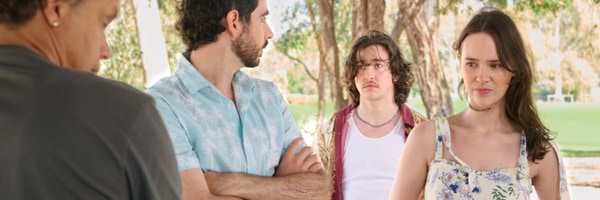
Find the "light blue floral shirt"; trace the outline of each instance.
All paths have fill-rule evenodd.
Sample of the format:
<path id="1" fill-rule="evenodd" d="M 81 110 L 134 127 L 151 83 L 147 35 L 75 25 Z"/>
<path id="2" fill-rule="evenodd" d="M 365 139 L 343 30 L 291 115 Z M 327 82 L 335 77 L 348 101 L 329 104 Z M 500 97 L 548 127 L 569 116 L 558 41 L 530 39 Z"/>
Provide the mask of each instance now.
<path id="1" fill-rule="evenodd" d="M 273 83 L 248 77 L 243 71 L 238 71 L 234 74 L 233 85 L 236 103 L 224 96 L 194 68 L 188 60 L 189 56 L 181 55 L 175 74 L 161 80 L 146 91 L 155 98 L 157 107 L 163 118 L 174 146 L 180 171 L 195 168 L 220 172 L 237 172 L 265 176 L 273 176 L 282 156 L 293 139 L 301 137 L 299 129 L 290 112 L 286 101 Z"/>

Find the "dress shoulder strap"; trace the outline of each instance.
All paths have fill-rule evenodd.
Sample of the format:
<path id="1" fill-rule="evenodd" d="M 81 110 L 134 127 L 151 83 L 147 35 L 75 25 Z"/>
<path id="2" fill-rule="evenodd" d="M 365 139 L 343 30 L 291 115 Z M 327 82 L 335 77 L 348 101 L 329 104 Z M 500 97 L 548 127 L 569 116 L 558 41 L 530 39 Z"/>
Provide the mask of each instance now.
<path id="1" fill-rule="evenodd" d="M 520 141 L 520 154 L 518 164 L 518 169 L 517 175 L 519 179 L 530 179 L 529 170 L 528 155 L 526 143 L 526 137 L 525 133 L 522 133 Z"/>
<path id="2" fill-rule="evenodd" d="M 443 143 L 445 135 L 449 130 L 448 124 L 446 118 L 441 116 L 436 116 L 434 117 L 435 131 L 436 147 L 435 152 L 435 160 L 439 160 L 442 159 L 443 147 Z"/>

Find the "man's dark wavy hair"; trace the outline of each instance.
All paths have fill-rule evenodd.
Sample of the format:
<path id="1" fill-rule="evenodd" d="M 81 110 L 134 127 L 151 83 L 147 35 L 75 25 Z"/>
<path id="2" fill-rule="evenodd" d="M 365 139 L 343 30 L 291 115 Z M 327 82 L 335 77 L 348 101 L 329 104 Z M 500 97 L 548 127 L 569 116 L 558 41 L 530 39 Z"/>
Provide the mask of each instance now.
<path id="1" fill-rule="evenodd" d="M 226 30 L 223 20 L 228 12 L 232 10 L 237 10 L 240 16 L 241 21 L 246 24 L 250 24 L 250 18 L 251 14 L 256 8 L 258 4 L 258 0 L 182 0 L 177 9 L 179 17 L 176 27 L 180 34 L 184 43 L 187 47 L 187 52 L 192 51 L 202 46 L 216 41 L 219 34 Z"/>
<path id="2" fill-rule="evenodd" d="M 411 71 L 410 64 L 406 62 L 396 42 L 387 34 L 383 32 L 374 30 L 371 30 L 357 39 L 352 47 L 349 55 L 346 59 L 344 64 L 345 70 L 343 79 L 351 99 L 356 105 L 360 105 L 360 94 L 357 88 L 354 79 L 358 73 L 358 69 L 357 65 L 360 60 L 358 53 L 359 51 L 374 45 L 381 45 L 388 53 L 390 59 L 389 63 L 390 67 L 389 69 L 394 79 L 398 79 L 394 83 L 394 102 L 399 106 L 404 103 L 405 103 L 414 82 L 414 77 Z"/>
<path id="3" fill-rule="evenodd" d="M 0 24 L 7 24 L 12 27 L 18 27 L 24 24 L 30 20 L 35 14 L 38 9 L 41 9 L 46 6 L 47 0 L 0 0 Z M 75 6 L 80 4 L 84 0 L 69 0 L 71 5 Z"/>

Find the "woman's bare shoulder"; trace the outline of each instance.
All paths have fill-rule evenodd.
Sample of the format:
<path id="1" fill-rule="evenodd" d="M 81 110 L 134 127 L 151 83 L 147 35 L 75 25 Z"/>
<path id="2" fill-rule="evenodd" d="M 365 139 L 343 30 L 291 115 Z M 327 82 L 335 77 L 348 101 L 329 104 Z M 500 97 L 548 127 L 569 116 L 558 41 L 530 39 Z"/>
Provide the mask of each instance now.
<path id="1" fill-rule="evenodd" d="M 420 141 L 422 139 L 433 138 L 435 134 L 435 121 L 433 118 L 432 120 L 428 120 L 420 123 L 412 130 L 410 135 L 414 135 L 415 138 L 419 138 Z"/>
<path id="2" fill-rule="evenodd" d="M 429 163 L 434 158 L 435 146 L 436 142 L 435 135 L 435 120 L 430 120 L 422 122 L 413 129 L 407 141 L 407 147 L 411 151 L 413 155 L 422 158 L 424 163 Z"/>
<path id="3" fill-rule="evenodd" d="M 556 172 L 558 172 L 559 166 L 559 155 L 555 152 L 560 150 L 554 148 L 557 148 L 549 142 L 545 144 L 545 145 L 548 150 L 547 152 L 542 159 L 540 159 L 533 161 L 529 158 L 529 165 L 531 174 L 530 174 L 533 178 L 538 177 L 538 175 L 544 176 L 544 174 L 552 174 Z"/>

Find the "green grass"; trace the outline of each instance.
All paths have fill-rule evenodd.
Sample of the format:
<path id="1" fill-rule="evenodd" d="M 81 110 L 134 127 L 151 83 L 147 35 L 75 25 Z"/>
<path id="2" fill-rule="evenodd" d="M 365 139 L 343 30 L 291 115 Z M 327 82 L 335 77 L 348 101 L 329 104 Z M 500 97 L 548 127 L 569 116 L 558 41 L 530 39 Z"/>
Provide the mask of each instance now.
<path id="1" fill-rule="evenodd" d="M 316 116 L 318 109 L 317 110 L 318 107 L 316 103 L 312 103 L 310 104 L 305 104 L 301 105 L 291 104 L 289 105 L 289 109 L 292 114 L 292 115 L 297 122 L 301 121 L 309 117 L 313 117 Z M 325 118 L 327 119 L 332 116 L 333 112 L 333 108 L 332 103 L 328 102 L 326 107 Z"/>
<path id="2" fill-rule="evenodd" d="M 576 150 L 562 149 L 561 151 L 561 155 L 563 155 L 565 157 L 600 157 L 600 151 L 596 150 Z"/>
<path id="3" fill-rule="evenodd" d="M 562 153 L 566 156 L 600 156 L 600 104 L 568 103 L 538 103 L 537 105 L 539 114 L 542 121 L 551 131 L 555 132 L 555 137 L 561 148 Z M 290 109 L 295 119 L 300 122 L 304 120 L 308 117 L 313 116 L 317 113 L 317 108 L 316 104 L 309 104 L 307 105 L 290 105 Z M 419 97 L 411 97 L 408 101 L 408 105 L 415 110 L 425 114 L 425 109 Z M 465 109 L 466 105 L 463 100 L 455 99 L 453 103 L 455 108 L 454 112 L 457 113 Z M 331 104 L 328 102 L 326 113 L 326 119 L 330 117 L 333 112 Z"/>
<path id="4" fill-rule="evenodd" d="M 590 104 L 572 103 L 558 104 L 540 103 L 538 106 L 540 117 L 546 126 L 557 134 L 556 139 L 563 150 L 600 150 L 600 104 Z"/>

